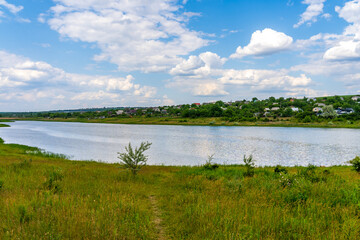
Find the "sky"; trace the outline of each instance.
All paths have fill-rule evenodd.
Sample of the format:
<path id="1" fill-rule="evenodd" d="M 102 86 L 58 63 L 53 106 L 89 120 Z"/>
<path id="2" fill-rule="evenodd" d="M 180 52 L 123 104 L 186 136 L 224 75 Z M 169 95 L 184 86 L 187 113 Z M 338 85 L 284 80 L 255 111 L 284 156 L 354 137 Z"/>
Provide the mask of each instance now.
<path id="1" fill-rule="evenodd" d="M 333 95 L 360 94 L 360 0 L 166 0 L 0 0 L 0 112 L 17 111 L 37 111 L 101 107 L 158 106 L 221 100 L 231 101 L 255 98 L 264 99 L 270 97 L 311 97 Z"/>

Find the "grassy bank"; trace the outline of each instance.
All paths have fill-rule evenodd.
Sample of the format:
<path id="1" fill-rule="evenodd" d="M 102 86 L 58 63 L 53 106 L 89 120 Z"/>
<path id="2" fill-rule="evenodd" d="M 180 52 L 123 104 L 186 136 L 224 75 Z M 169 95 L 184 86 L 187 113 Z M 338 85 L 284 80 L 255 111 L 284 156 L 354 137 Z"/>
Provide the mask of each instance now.
<path id="1" fill-rule="evenodd" d="M 135 178 L 115 164 L 106 164 L 102 163 L 66 160 L 65 156 L 41 152 L 37 149 L 20 145 L 0 144 L 0 239 L 360 239 L 360 175 L 345 166 L 327 168 L 299 167 L 288 168 L 275 172 L 273 167 L 257 168 L 253 177 L 246 176 L 245 166 L 221 166 L 217 169 L 211 170 L 200 167 L 180 167 L 148 166 L 142 169 Z"/>
<path id="2" fill-rule="evenodd" d="M 34 118 L 16 119 L 19 120 L 46 121 L 67 122 L 101 123 L 124 124 L 137 124 L 160 125 L 179 125 L 202 126 L 243 126 L 286 127 L 298 127 L 321 128 L 351 128 L 360 129 L 360 121 L 347 122 L 339 121 L 332 121 L 314 122 L 306 123 L 294 121 L 294 120 L 289 118 L 285 118 L 274 120 L 267 122 L 263 122 L 259 121 L 255 122 L 233 122 L 225 121 L 221 118 L 190 118 L 168 117 L 153 117 L 149 118 L 143 117 L 134 117 L 132 118 L 116 118 L 94 119 L 88 119 L 70 118 L 66 119 L 62 118 L 47 119 L 43 118 Z"/>

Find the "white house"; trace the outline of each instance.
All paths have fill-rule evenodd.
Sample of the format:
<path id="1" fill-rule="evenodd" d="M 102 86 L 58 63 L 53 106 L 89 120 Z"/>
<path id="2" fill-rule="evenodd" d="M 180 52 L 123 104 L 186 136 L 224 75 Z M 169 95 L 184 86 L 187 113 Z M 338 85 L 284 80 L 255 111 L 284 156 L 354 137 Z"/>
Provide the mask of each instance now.
<path id="1" fill-rule="evenodd" d="M 353 101 L 358 101 L 360 98 L 360 96 L 355 96 L 353 97 L 352 98 Z"/>
<path id="2" fill-rule="evenodd" d="M 293 112 L 298 112 L 299 110 L 299 108 L 292 106 L 290 107 Z"/>

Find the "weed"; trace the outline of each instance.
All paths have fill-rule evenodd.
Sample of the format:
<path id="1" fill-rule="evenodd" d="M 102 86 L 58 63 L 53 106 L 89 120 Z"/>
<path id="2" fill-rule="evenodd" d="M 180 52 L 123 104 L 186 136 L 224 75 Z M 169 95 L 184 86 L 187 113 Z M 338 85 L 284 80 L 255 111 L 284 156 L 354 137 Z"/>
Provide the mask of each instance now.
<path id="1" fill-rule="evenodd" d="M 4 185 L 4 181 L 0 180 L 0 191 L 2 189 Z"/>
<path id="2" fill-rule="evenodd" d="M 25 160 L 19 163 L 14 163 L 11 165 L 11 169 L 15 172 L 18 172 L 20 170 L 26 170 L 31 168 L 32 163 L 32 159 L 28 159 L 30 160 Z"/>
<path id="3" fill-rule="evenodd" d="M 57 193 L 61 191 L 61 188 L 60 183 L 64 177 L 64 176 L 61 169 L 53 169 L 47 173 L 47 180 L 44 184 L 45 188 L 48 190 L 52 191 L 53 193 Z"/>
<path id="4" fill-rule="evenodd" d="M 212 162 L 214 158 L 214 154 L 208 156 L 208 160 L 206 162 L 203 166 L 204 169 L 209 170 L 214 170 L 220 167 L 219 166 L 219 165 L 215 163 L 214 165 Z"/>
<path id="5" fill-rule="evenodd" d="M 19 220 L 21 224 L 27 223 L 29 222 L 31 218 L 30 214 L 28 214 L 25 206 L 21 205 L 19 207 L 18 205 Z"/>

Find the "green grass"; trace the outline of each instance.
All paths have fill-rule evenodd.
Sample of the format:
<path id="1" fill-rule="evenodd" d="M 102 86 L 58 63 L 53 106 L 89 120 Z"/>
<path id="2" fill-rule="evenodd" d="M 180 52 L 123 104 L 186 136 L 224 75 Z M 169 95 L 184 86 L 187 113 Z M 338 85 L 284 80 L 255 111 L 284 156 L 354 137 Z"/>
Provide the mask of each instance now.
<path id="1" fill-rule="evenodd" d="M 159 239 L 159 227 L 165 231 L 164 239 L 360 239 L 360 175 L 347 166 L 339 166 L 327 168 L 299 167 L 286 168 L 287 174 L 274 172 L 274 167 L 255 168 L 254 177 L 245 177 L 246 168 L 240 165 L 222 166 L 214 170 L 197 167 L 146 166 L 134 177 L 116 164 L 66 160 L 63 155 L 45 153 L 35 148 L 12 144 L 0 144 L 0 239 Z M 155 196 L 157 206 L 159 213 L 155 214 L 150 196 Z M 162 221 L 160 227 L 155 219 L 160 217 Z"/>

